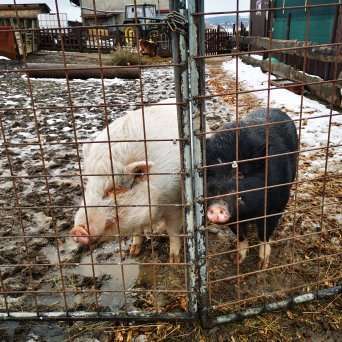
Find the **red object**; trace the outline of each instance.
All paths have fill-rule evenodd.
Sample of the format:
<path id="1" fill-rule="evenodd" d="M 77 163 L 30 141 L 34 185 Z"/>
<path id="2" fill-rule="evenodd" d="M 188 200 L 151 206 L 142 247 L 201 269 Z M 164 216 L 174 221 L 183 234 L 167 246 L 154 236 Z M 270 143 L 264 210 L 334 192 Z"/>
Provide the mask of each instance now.
<path id="1" fill-rule="evenodd" d="M 16 59 L 17 55 L 17 48 L 14 33 L 11 26 L 0 26 L 0 55 L 12 59 Z"/>

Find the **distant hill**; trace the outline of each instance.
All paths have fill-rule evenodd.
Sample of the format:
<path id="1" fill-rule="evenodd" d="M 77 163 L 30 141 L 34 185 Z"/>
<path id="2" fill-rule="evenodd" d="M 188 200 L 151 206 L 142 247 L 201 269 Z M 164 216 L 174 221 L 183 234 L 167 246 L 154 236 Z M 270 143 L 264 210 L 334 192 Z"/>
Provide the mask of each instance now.
<path id="1" fill-rule="evenodd" d="M 205 18 L 205 21 L 207 25 L 220 25 L 231 26 L 236 23 L 236 16 L 234 15 L 227 15 L 225 16 L 221 16 L 209 17 Z M 245 26 L 248 26 L 249 24 L 249 17 L 247 16 L 240 16 L 239 18 L 240 22 L 242 21 Z"/>

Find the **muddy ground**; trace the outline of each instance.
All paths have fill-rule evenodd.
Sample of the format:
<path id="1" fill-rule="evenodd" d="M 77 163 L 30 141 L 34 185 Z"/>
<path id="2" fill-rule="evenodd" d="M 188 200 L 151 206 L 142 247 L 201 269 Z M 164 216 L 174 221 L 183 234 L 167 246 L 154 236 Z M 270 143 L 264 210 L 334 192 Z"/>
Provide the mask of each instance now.
<path id="1" fill-rule="evenodd" d="M 187 307 L 185 296 L 187 274 L 186 267 L 140 265 L 136 263 L 150 262 L 152 246 L 156 261 L 167 262 L 167 239 L 156 239 L 145 242 L 142 255 L 135 259 L 127 255 L 130 242 L 129 237 L 119 245 L 117 241 L 103 243 L 89 250 L 79 248 L 70 241 L 68 234 L 73 222 L 73 215 L 81 194 L 80 177 L 74 175 L 79 171 L 77 146 L 74 139 L 74 127 L 80 141 L 87 139 L 89 135 L 103 128 L 105 123 L 105 113 L 98 105 L 103 103 L 101 80 L 70 81 L 70 98 L 65 80 L 28 79 L 18 73 L 0 74 L 0 109 L 3 135 L 0 153 L 0 231 L 1 289 L 7 293 L 0 297 L 0 311 L 22 311 L 107 310 L 116 311 L 120 309 L 154 311 L 157 306 L 161 312 L 184 311 Z M 234 278 L 238 269 L 228 256 L 236 246 L 232 234 L 223 229 L 209 229 L 207 234 L 210 305 L 217 312 L 229 312 L 264 302 L 278 300 L 290 294 L 315 290 L 317 281 L 324 279 L 322 286 L 333 287 L 341 277 L 340 254 L 341 233 L 340 229 L 342 180 L 331 175 L 328 182 L 318 181 L 299 184 L 297 199 L 292 197 L 288 207 L 288 213 L 277 231 L 272 251 L 271 269 L 261 274 L 252 273 L 257 269 L 257 248 L 251 248 L 248 258 L 239 269 L 240 278 Z M 68 326 L 54 323 L 32 324 L 14 322 L 0 325 L 5 340 L 60 341 L 61 335 L 72 340 L 95 336 L 101 340 L 123 340 L 140 335 L 156 339 L 165 338 L 192 340 L 192 336 L 205 337 L 205 333 L 197 326 L 184 326 L 164 324 L 138 328 L 130 333 L 128 328 L 118 329 L 104 322 Z M 108 120 L 112 121 L 129 109 L 135 109 L 140 101 L 140 80 L 104 80 Z M 174 96 L 173 73 L 171 67 L 143 72 L 144 101 L 154 102 Z M 210 99 L 207 104 L 207 117 L 210 128 L 217 129 L 234 115 L 235 103 L 232 97 Z M 268 327 L 261 316 L 240 327 L 249 339 L 258 336 L 257 327 L 264 326 L 264 338 L 281 337 L 284 332 L 279 326 L 284 314 L 272 317 L 273 326 Z M 318 304 L 321 316 L 328 315 L 330 321 L 325 329 L 332 331 L 328 338 L 334 338 L 336 331 L 341 328 L 341 316 L 331 315 L 342 302 L 337 298 L 325 304 L 332 310 L 328 314 L 323 302 Z M 220 82 L 220 71 L 214 65 L 208 66 L 208 92 L 219 92 L 227 88 L 235 90 L 235 82 Z M 253 95 L 246 95 L 239 100 L 239 113 L 243 114 L 261 104 Z M 311 165 L 311 160 L 301 160 L 300 171 L 303 175 Z M 321 195 L 324 186 L 326 190 L 325 205 L 321 222 Z M 297 316 L 291 310 L 287 317 L 290 327 Z M 13 63 L 0 61 L 0 67 L 14 67 Z M 319 322 L 317 336 L 324 336 L 324 329 Z M 68 106 L 71 102 L 75 107 L 72 112 L 61 106 Z M 287 240 L 294 232 L 301 237 Z M 311 333 L 304 323 L 305 329 L 298 334 Z M 319 152 L 314 158 L 323 158 L 325 153 Z M 251 242 L 258 244 L 252 231 Z M 212 331 L 212 338 L 223 329 Z M 319 234 L 323 224 L 326 234 Z M 239 335 L 238 324 L 232 328 Z M 100 264 L 92 267 L 92 261 Z M 156 294 L 154 287 L 162 291 Z M 20 177 L 8 178 L 12 174 Z"/>

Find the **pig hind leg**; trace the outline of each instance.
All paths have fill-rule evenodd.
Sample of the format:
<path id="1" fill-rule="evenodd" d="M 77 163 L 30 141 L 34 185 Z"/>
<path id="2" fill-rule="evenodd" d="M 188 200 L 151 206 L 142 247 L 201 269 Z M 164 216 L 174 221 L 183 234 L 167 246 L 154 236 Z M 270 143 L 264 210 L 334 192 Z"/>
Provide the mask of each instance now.
<path id="1" fill-rule="evenodd" d="M 265 228 L 264 221 L 265 220 L 258 220 L 257 225 L 257 229 L 258 237 L 261 242 L 264 242 L 260 245 L 259 250 L 259 256 L 260 260 L 259 263 L 259 267 L 260 269 L 264 269 L 268 268 L 271 251 L 271 246 L 269 242 L 270 238 L 277 226 L 281 217 L 281 215 L 277 216 L 274 216 L 266 218 L 266 226 Z"/>

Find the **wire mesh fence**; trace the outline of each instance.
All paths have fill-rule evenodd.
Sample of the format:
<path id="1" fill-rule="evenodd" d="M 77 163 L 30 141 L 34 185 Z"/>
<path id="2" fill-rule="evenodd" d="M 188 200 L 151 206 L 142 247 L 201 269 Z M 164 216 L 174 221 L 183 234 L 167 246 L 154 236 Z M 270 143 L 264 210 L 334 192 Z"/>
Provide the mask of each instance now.
<path id="1" fill-rule="evenodd" d="M 183 145 L 187 142 L 182 128 L 178 128 L 174 84 L 172 63 L 142 65 L 140 51 L 135 52 L 138 66 L 130 66 L 130 59 L 122 66 L 109 66 L 102 55 L 102 44 L 97 44 L 96 68 L 101 76 L 97 79 L 81 81 L 71 74 L 80 67 L 76 60 L 71 66 L 65 48 L 68 40 L 58 14 L 58 2 L 56 2 L 58 25 L 56 29 L 62 74 L 62 78 L 49 80 L 32 78 L 30 72 L 31 68 L 26 62 L 31 57 L 24 52 L 22 68 L 4 70 L 3 85 L 12 80 L 3 94 L 1 108 L 2 154 L 2 249 L 1 292 L 3 317 L 31 318 L 46 317 L 135 317 L 166 316 L 171 317 L 192 316 L 188 302 L 196 288 L 189 286 L 194 261 L 188 258 L 185 245 L 189 230 L 183 216 L 190 204 L 185 198 L 183 181 L 190 172 L 183 167 Z M 137 78 L 130 80 L 106 79 L 104 69 L 138 70 Z M 95 15 L 93 27 L 78 28 L 87 32 L 91 29 L 94 40 L 101 40 L 106 25 L 99 27 L 96 17 L 96 3 L 94 2 Z M 139 46 L 140 24 L 132 22 L 131 28 L 134 32 L 135 46 Z M 39 64 L 35 72 L 47 71 L 47 75 L 53 71 L 44 64 Z M 10 29 L 21 34 L 31 29 L 17 26 Z M 168 163 L 159 163 L 159 156 L 169 156 Z M 172 191 L 165 197 L 163 191 L 168 187 Z M 100 240 L 110 240 L 102 245 L 96 244 Z M 142 245 L 143 239 L 148 239 L 149 243 Z"/>
<path id="2" fill-rule="evenodd" d="M 202 118 L 195 127 L 195 134 L 201 146 L 202 156 L 194 166 L 203 173 L 204 191 L 201 204 L 195 214 L 207 213 L 202 222 L 203 238 L 205 242 L 202 253 L 203 261 L 202 270 L 205 275 L 202 299 L 207 320 L 212 323 L 225 322 L 315 298 L 316 291 L 322 294 L 340 291 L 341 233 L 341 209 L 338 191 L 341 182 L 340 165 L 341 144 L 338 131 L 341 119 L 340 77 L 341 67 L 340 55 L 341 41 L 333 38 L 340 24 L 340 3 L 333 1 L 328 3 L 312 2 L 281 2 L 277 1 L 251 2 L 251 9 L 241 11 L 237 0 L 235 11 L 227 12 L 205 13 L 203 8 L 197 8 L 196 18 L 222 14 L 235 14 L 236 28 L 243 13 L 250 13 L 250 34 L 247 40 L 237 32 L 234 53 L 220 55 L 226 57 L 219 71 L 215 68 L 212 56 L 205 56 L 198 51 L 194 57 L 198 61 L 206 61 L 212 89 L 201 88 L 197 101 L 204 103 L 214 97 L 229 107 L 231 115 L 224 121 L 231 121 L 213 130 L 208 125 L 205 112 L 199 113 Z M 306 70 L 318 59 L 327 67 L 333 68 L 325 75 L 325 80 L 314 78 L 317 84 L 329 83 L 330 98 L 325 92 L 324 99 L 331 103 L 322 107 L 304 96 L 312 81 L 308 76 L 314 69 Z M 330 5 L 331 21 L 325 45 L 314 24 L 326 14 Z M 287 58 L 290 49 L 290 55 L 301 59 L 300 76 L 296 77 L 294 68 Z M 300 50 L 294 46 L 296 37 L 301 41 Z M 280 32 L 287 29 L 291 36 L 282 37 Z M 267 29 L 261 34 L 256 32 L 259 26 Z M 212 223 L 225 224 L 224 228 L 220 226 L 213 227 Z M 323 58 L 324 50 L 331 58 Z M 222 81 L 222 72 L 228 78 Z"/>
<path id="3" fill-rule="evenodd" d="M 337 12 L 332 32 L 341 24 L 341 5 L 338 1 L 321 4 L 307 1 L 297 5 L 273 2 L 241 10 L 238 0 L 233 11 L 205 13 L 202 1 L 170 1 L 170 11 L 176 10 L 180 16 L 155 22 L 139 23 L 137 2 L 133 1 L 136 13 L 127 38 L 136 42 L 131 46 L 136 61 L 126 60 L 124 65 L 113 65 L 109 50 L 121 50 L 116 44 L 102 45 L 108 31 L 128 32 L 128 24 L 114 24 L 103 21 L 102 1 L 92 0 L 93 24 L 72 28 L 88 35 L 91 31 L 95 53 L 77 56 L 67 52 L 68 39 L 59 16 L 59 2 L 55 1 L 57 24 L 55 29 L 57 54 L 48 54 L 58 65 L 37 64 L 32 77 L 32 56 L 25 46 L 25 34 L 42 30 L 22 26 L 20 9 L 15 10 L 12 27 L 0 31 L 13 33 L 18 43 L 22 64 L 2 62 L 0 82 L 1 165 L 0 174 L 1 227 L 0 304 L 2 319 L 58 318 L 63 319 L 193 319 L 200 316 L 205 324 L 223 322 L 340 292 L 341 233 L 340 174 L 341 148 L 341 110 L 335 105 L 341 104 L 341 41 L 316 42 L 310 18 L 319 15 L 319 10 L 333 7 Z M 208 55 L 206 50 L 205 19 L 218 14 L 232 15 L 234 27 L 241 28 L 240 17 L 251 12 L 250 21 L 259 13 L 267 13 L 266 33 L 262 39 L 237 29 L 234 36 L 228 35 L 234 51 Z M 145 62 L 140 40 L 157 26 L 172 44 L 172 60 L 156 57 Z M 273 35 L 284 11 L 290 19 L 300 15 L 304 20 L 302 45 L 291 45 Z M 328 60 L 331 69 L 323 80 L 308 74 L 306 68 L 315 58 Z M 302 58 L 300 78 L 284 63 L 288 54 Z M 97 79 L 83 77 L 85 58 L 97 72 Z M 325 105 L 305 95 L 308 90 L 327 99 Z M 114 78 L 119 70 L 126 79 Z M 251 116 L 251 112 L 260 107 L 265 108 Z M 44 78 L 50 74 L 57 78 Z"/>

